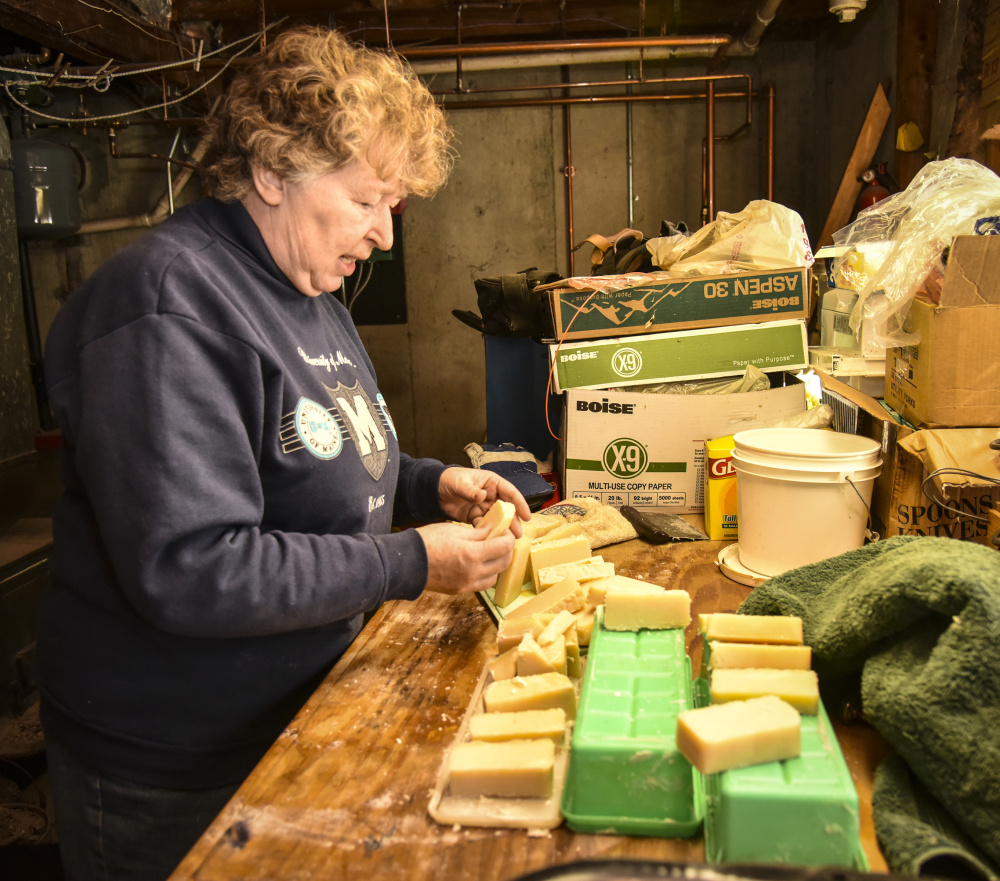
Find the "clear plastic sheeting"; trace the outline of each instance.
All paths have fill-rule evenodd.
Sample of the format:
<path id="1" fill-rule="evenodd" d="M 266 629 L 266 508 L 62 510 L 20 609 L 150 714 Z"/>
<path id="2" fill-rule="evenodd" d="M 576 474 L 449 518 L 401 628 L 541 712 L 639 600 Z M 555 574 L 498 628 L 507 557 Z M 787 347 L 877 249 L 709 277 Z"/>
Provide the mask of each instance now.
<path id="1" fill-rule="evenodd" d="M 814 259 L 803 221 L 798 213 L 782 205 L 766 200 L 750 201 L 742 211 L 734 213 L 719 212 L 715 220 L 690 236 L 672 236 L 651 239 L 647 244 L 655 265 L 673 277 L 715 276 L 733 273 L 812 266 Z"/>
<path id="2" fill-rule="evenodd" d="M 770 381 L 767 375 L 754 365 L 749 365 L 741 376 L 669 382 L 651 383 L 620 387 L 620 391 L 632 393 L 659 394 L 703 394 L 724 395 L 755 391 L 764 391 L 770 388 Z"/>
<path id="3" fill-rule="evenodd" d="M 855 221 L 833 234 L 835 247 L 848 249 L 835 258 L 833 269 L 835 277 L 843 279 L 860 294 L 850 317 L 850 328 L 856 332 L 865 321 L 864 347 L 876 350 L 919 343 L 919 338 L 903 331 L 903 324 L 913 297 L 955 236 L 974 234 L 976 221 L 983 216 L 1000 214 L 1000 176 L 974 160 L 951 158 L 929 163 L 921 170 L 905 190 L 892 195 L 861 212 Z"/>

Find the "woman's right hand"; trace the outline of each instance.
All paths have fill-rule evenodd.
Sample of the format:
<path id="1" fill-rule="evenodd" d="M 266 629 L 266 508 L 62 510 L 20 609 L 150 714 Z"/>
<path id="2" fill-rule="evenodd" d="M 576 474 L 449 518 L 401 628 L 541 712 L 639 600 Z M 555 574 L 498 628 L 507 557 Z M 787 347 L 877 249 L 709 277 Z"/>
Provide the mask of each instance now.
<path id="1" fill-rule="evenodd" d="M 510 564 L 514 543 L 514 536 L 509 530 L 497 538 L 487 538 L 489 527 L 475 528 L 451 522 L 424 525 L 416 528 L 424 542 L 428 558 L 428 577 L 425 590 L 452 595 L 482 591 L 494 585 L 499 574 Z"/>

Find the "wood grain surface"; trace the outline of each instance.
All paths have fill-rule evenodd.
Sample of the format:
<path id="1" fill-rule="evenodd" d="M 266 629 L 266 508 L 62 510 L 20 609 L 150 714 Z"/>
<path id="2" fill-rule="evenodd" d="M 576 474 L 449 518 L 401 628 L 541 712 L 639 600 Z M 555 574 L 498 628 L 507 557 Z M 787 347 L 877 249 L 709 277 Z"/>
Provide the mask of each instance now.
<path id="1" fill-rule="evenodd" d="M 703 863 L 703 839 L 672 839 L 575 834 L 563 826 L 549 832 L 440 826 L 428 815 L 427 806 L 443 754 L 455 735 L 484 664 L 495 652 L 495 624 L 475 596 L 453 598 L 427 593 L 414 602 L 391 602 L 379 611 L 172 876 L 170 881 L 297 881 L 301 879 L 448 879 L 452 881 L 508 881 L 539 869 L 587 859 L 636 859 Z M 734 611 L 750 589 L 721 576 L 714 561 L 724 542 L 693 542 L 656 546 L 637 540 L 602 548 L 600 553 L 615 564 L 618 573 L 691 592 L 694 620 L 701 611 Z M 870 786 L 881 748 L 877 735 L 864 725 L 846 728 L 842 742 L 863 803 L 862 840 L 873 871 L 886 871 L 871 825 Z M 695 671 L 701 663 L 694 622 L 686 635 Z"/>

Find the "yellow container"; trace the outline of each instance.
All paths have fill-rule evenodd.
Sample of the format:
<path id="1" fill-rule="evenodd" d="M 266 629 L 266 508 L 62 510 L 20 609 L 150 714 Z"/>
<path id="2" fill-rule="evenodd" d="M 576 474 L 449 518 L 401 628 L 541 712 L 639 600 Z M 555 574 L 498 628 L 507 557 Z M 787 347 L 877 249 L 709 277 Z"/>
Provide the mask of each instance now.
<path id="1" fill-rule="evenodd" d="M 732 459 L 734 444 L 733 435 L 707 440 L 705 444 L 706 455 L 705 470 L 706 477 L 704 518 L 706 531 L 711 540 L 736 540 L 738 536 L 738 510 L 736 474 Z"/>

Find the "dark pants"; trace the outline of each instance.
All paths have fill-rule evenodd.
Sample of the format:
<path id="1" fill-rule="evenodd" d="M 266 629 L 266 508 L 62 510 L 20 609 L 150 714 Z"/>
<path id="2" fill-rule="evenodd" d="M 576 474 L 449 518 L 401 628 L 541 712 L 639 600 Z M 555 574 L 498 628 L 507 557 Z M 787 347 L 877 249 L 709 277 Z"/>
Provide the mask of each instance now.
<path id="1" fill-rule="evenodd" d="M 56 830 L 67 881 L 162 881 L 168 877 L 233 795 L 239 784 L 203 791 L 166 790 L 147 786 L 107 775 L 83 762 L 51 738 L 46 738 L 47 763 L 53 792 Z"/>

